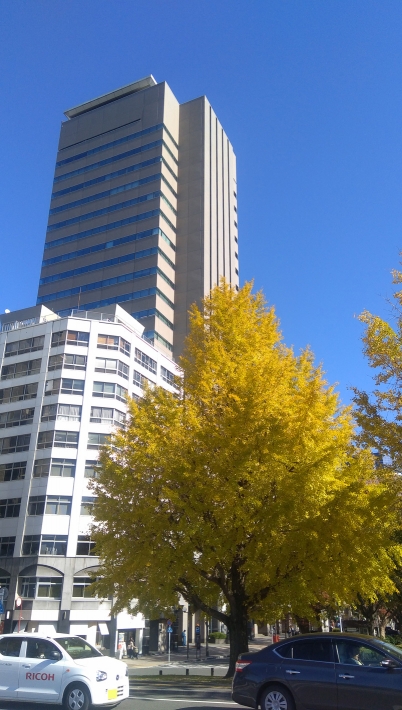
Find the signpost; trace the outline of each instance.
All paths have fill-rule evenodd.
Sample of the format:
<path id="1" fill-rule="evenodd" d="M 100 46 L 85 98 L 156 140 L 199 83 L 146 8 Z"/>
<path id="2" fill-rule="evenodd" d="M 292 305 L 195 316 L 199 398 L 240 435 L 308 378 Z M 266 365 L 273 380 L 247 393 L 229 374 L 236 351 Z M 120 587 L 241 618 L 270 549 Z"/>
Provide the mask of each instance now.
<path id="1" fill-rule="evenodd" d="M 171 634 L 173 633 L 173 629 L 171 620 L 167 620 L 167 629 L 166 629 L 168 636 L 168 661 L 170 664 L 170 659 L 171 641 Z"/>

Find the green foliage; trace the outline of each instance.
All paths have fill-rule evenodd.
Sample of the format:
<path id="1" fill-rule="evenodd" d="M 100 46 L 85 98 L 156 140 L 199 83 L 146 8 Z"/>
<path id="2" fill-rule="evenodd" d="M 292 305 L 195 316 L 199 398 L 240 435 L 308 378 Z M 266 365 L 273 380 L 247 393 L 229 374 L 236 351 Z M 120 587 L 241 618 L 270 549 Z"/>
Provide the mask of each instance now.
<path id="1" fill-rule="evenodd" d="M 224 639 L 226 638 L 226 634 L 221 632 L 211 632 L 208 636 L 208 640 L 217 639 Z"/>

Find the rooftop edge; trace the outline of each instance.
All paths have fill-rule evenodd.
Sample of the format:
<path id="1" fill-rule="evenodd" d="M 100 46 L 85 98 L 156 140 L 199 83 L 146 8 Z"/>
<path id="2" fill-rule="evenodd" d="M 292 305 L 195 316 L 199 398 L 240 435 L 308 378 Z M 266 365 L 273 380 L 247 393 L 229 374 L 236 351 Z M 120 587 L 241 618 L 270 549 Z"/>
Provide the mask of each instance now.
<path id="1" fill-rule="evenodd" d="M 141 90 L 155 86 L 157 83 L 153 76 L 150 75 L 137 81 L 91 100 L 66 110 L 63 114 L 69 119 L 71 119 L 82 114 L 90 111 L 103 105 L 107 104 Z"/>

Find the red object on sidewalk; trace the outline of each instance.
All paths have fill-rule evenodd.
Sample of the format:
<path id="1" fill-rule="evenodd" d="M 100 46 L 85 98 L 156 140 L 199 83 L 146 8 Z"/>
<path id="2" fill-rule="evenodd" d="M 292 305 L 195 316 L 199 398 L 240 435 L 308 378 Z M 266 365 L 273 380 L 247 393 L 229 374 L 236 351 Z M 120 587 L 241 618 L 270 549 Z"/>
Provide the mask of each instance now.
<path id="1" fill-rule="evenodd" d="M 279 642 L 280 638 L 280 635 L 278 634 L 273 634 L 272 640 L 273 638 L 273 643 Z"/>

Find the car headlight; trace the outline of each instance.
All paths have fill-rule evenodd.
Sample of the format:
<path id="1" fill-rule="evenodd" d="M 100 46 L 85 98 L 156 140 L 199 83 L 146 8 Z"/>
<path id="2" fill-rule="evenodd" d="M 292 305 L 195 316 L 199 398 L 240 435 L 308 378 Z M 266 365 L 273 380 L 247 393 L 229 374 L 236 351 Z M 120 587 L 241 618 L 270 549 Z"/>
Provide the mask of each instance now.
<path id="1" fill-rule="evenodd" d="M 107 679 L 107 673 L 103 671 L 98 670 L 96 674 L 96 681 L 103 681 Z"/>

